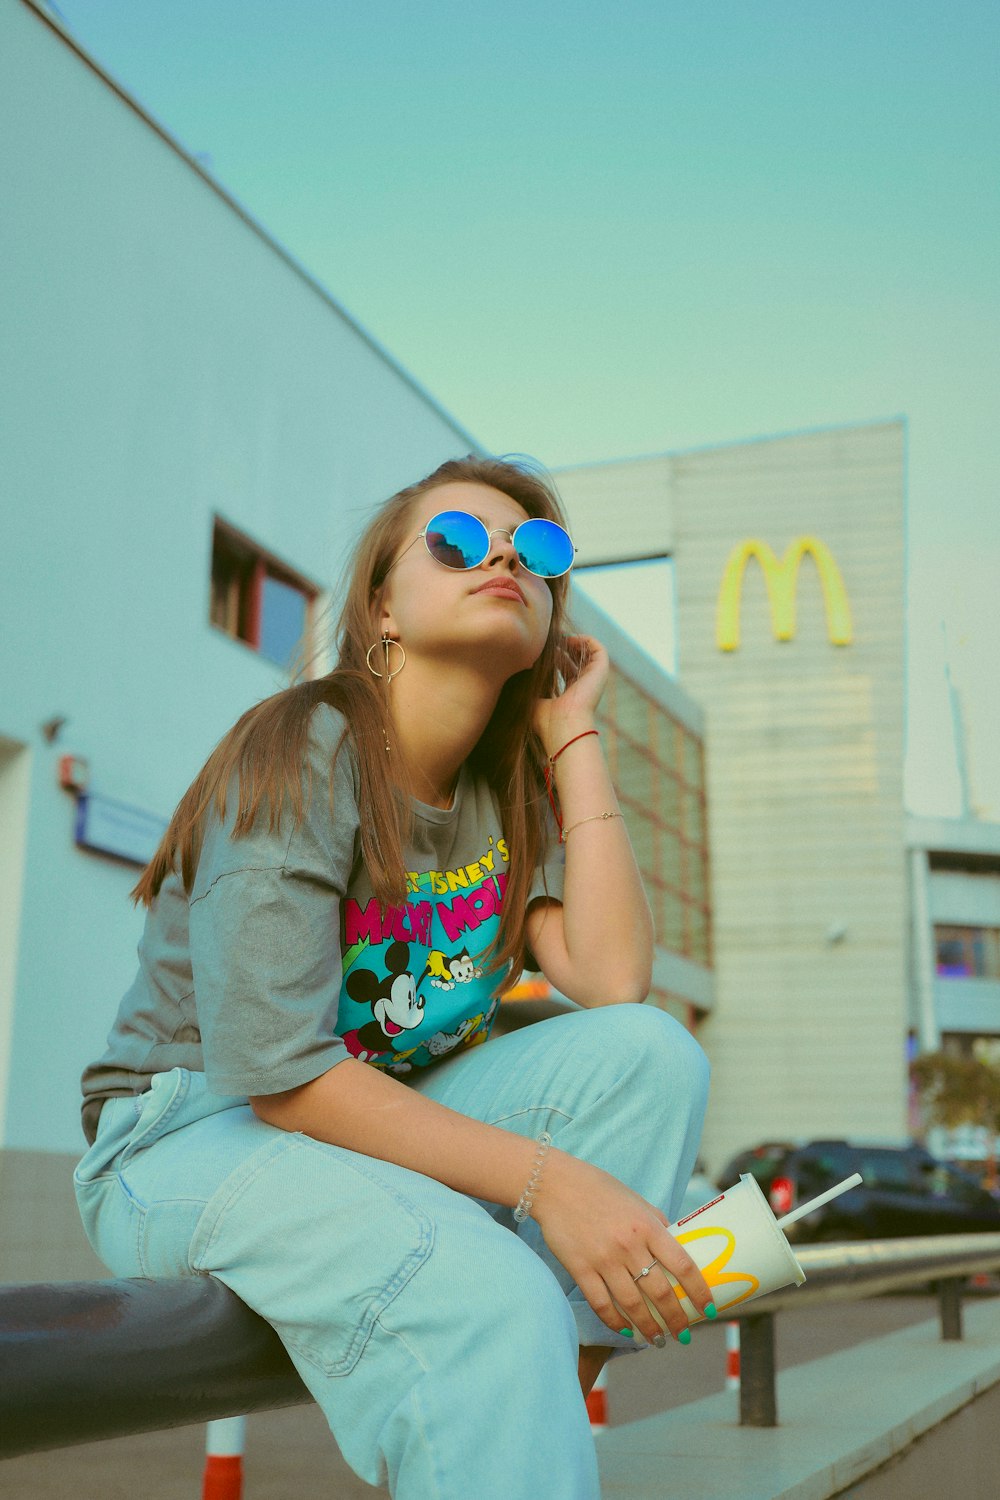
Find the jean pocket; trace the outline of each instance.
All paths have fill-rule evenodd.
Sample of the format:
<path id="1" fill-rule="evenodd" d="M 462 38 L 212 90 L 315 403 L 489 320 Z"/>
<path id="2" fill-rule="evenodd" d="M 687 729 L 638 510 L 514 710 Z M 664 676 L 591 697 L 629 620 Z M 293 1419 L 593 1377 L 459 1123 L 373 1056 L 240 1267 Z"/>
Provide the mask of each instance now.
<path id="1" fill-rule="evenodd" d="M 214 1274 L 274 1326 L 286 1347 L 328 1377 L 348 1374 L 361 1355 L 375 1321 L 429 1256 L 434 1240 L 434 1221 L 402 1187 L 414 1175 L 398 1167 L 298 1134 L 282 1132 L 242 1165 L 208 1203 L 191 1246 L 191 1267 Z"/>
<path id="2" fill-rule="evenodd" d="M 170 1070 L 152 1075 L 149 1089 L 136 1101 L 139 1106 L 139 1113 L 121 1154 L 120 1165 L 124 1166 L 130 1159 L 153 1144 L 172 1128 L 172 1121 L 182 1109 L 191 1090 L 193 1076 L 188 1069 L 177 1067 Z"/>
<path id="3" fill-rule="evenodd" d="M 190 1199 L 156 1200 L 141 1208 L 137 1242 L 137 1251 L 142 1276 L 172 1278 L 199 1274 L 191 1265 L 191 1245 L 206 1205 L 204 1200 Z"/>

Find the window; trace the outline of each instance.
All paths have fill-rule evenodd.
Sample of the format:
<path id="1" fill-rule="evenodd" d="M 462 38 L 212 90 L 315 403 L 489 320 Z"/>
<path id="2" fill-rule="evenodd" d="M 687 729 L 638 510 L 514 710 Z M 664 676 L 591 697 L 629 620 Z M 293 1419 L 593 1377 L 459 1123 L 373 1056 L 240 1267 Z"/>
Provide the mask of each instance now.
<path id="1" fill-rule="evenodd" d="M 1000 979 L 1000 929 L 993 928 L 936 925 L 935 929 L 936 969 L 938 975 L 944 977 L 968 977 Z"/>
<path id="2" fill-rule="evenodd" d="M 862 1149 L 859 1154 L 858 1168 L 866 1186 L 871 1189 L 877 1188 L 887 1191 L 923 1195 L 929 1190 L 927 1175 L 919 1169 L 923 1164 L 917 1164 L 906 1152 L 883 1149 Z"/>
<path id="3" fill-rule="evenodd" d="M 607 749 L 610 769 L 652 909 L 658 945 L 707 967 L 711 964 L 711 913 L 705 799 L 704 755 L 701 741 L 612 663 L 608 690 L 597 713 Z"/>
<path id="4" fill-rule="evenodd" d="M 307 648 L 317 588 L 217 518 L 213 535 L 210 622 L 234 638 L 242 641 L 278 666 L 288 669 L 301 646 Z"/>
<path id="5" fill-rule="evenodd" d="M 950 1057 L 983 1062 L 1000 1071 L 1000 1036 L 981 1032 L 942 1032 L 940 1042 L 941 1050 Z M 950 1152 L 941 1152 L 940 1154 L 955 1154 Z"/>
<path id="6" fill-rule="evenodd" d="M 853 1165 L 848 1148 L 831 1144 L 806 1147 L 794 1160 L 795 1173 L 798 1179 L 798 1196 L 800 1201 L 804 1202 L 850 1175 Z"/>

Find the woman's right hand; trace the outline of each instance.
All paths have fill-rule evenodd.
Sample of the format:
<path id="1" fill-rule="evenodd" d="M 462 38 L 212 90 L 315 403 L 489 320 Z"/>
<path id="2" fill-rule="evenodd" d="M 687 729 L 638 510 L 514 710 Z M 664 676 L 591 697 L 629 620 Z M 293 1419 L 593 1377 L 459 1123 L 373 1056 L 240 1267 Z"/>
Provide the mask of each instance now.
<path id="1" fill-rule="evenodd" d="M 611 1299 L 612 1295 L 636 1329 L 651 1341 L 662 1334 L 633 1278 L 654 1261 L 671 1272 L 700 1313 L 712 1302 L 712 1292 L 691 1257 L 668 1231 L 669 1221 L 661 1211 L 603 1169 L 551 1147 L 531 1209 L 549 1249 L 571 1275 L 594 1312 L 608 1328 L 618 1334 L 624 1325 Z M 644 1293 L 656 1306 L 675 1339 L 687 1327 L 689 1320 L 671 1283 L 657 1266 L 642 1281 Z"/>

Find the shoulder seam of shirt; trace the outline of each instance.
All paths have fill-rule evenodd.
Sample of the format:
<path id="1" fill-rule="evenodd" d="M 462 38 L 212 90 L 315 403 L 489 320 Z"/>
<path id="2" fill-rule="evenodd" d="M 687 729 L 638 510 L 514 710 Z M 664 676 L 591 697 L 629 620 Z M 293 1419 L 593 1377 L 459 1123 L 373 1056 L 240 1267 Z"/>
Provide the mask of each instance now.
<path id="1" fill-rule="evenodd" d="M 210 886 L 198 896 L 193 898 L 189 903 L 189 909 L 206 897 L 222 879 L 238 874 L 249 873 L 285 872 L 288 864 L 284 862 L 279 865 L 257 866 L 247 866 L 232 870 L 220 872 L 213 880 Z"/>

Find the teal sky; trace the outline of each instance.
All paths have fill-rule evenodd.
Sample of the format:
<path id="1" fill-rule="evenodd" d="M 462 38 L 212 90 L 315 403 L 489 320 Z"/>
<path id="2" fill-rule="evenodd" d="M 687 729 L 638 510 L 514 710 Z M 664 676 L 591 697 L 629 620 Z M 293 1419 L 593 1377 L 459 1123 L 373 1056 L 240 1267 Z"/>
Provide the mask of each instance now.
<path id="1" fill-rule="evenodd" d="M 528 452 L 553 467 L 904 415 L 908 419 L 911 566 L 910 803 L 922 811 L 958 812 L 951 715 L 943 691 L 942 619 L 966 725 L 974 805 L 1000 819 L 1000 413 L 1000 6 L 985 0 L 840 0 L 836 6 L 786 0 L 619 0 L 613 4 L 379 0 L 57 0 L 57 12 L 85 48 L 184 145 L 477 440 L 494 452 Z"/>

